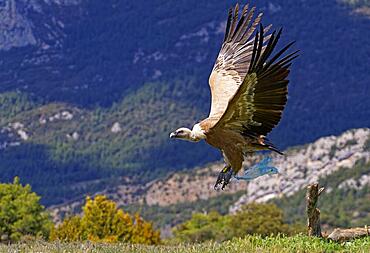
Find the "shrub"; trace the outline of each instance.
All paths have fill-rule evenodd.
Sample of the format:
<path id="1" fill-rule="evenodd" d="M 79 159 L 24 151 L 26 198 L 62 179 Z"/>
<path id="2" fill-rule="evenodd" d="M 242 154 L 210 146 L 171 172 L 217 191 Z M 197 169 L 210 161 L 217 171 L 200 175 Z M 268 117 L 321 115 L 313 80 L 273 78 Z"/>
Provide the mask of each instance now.
<path id="1" fill-rule="evenodd" d="M 83 230 L 81 224 L 81 217 L 77 216 L 73 216 L 65 219 L 61 224 L 57 226 L 57 229 L 53 228 L 50 234 L 50 240 L 52 241 L 56 240 L 67 241 L 82 241 L 83 239 Z"/>
<path id="2" fill-rule="evenodd" d="M 81 241 L 88 240 L 96 242 L 125 242 L 145 244 L 160 244 L 160 231 L 155 231 L 151 223 L 144 221 L 137 213 L 133 218 L 122 210 L 117 208 L 116 203 L 108 199 L 102 195 L 98 195 L 93 199 L 87 197 L 85 206 L 83 208 L 83 213 L 82 217 L 74 216 L 66 219 L 52 231 L 50 238 L 51 240 L 72 241 Z"/>
<path id="3" fill-rule="evenodd" d="M 144 244 L 159 244 L 160 242 L 160 232 L 154 230 L 152 224 L 143 220 L 144 219 L 138 215 L 140 214 L 135 214 L 134 217 L 134 223 L 132 231 L 131 243 Z"/>

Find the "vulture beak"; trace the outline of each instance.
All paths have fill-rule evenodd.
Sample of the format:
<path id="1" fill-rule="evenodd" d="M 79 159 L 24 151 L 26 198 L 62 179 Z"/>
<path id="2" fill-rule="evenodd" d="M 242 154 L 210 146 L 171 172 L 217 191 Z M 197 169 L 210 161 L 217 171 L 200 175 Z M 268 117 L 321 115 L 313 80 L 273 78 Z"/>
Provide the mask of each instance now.
<path id="1" fill-rule="evenodd" d="M 171 139 L 176 138 L 177 134 L 176 132 L 172 132 L 171 134 L 170 132 L 170 137 Z"/>

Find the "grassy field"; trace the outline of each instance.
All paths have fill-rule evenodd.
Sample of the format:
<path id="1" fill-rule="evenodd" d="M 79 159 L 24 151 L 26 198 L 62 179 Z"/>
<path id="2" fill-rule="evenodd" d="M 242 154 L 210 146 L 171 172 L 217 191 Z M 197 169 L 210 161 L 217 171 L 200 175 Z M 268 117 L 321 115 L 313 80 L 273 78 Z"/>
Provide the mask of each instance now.
<path id="1" fill-rule="evenodd" d="M 87 252 L 91 253 L 96 252 L 101 252 L 105 253 L 112 252 L 141 252 L 187 252 L 191 253 L 196 252 L 210 252 L 208 253 L 219 252 L 276 252 L 276 253 L 285 252 L 370 252 L 370 238 L 360 239 L 350 242 L 340 244 L 332 242 L 327 242 L 326 240 L 299 235 L 292 237 L 272 237 L 264 239 L 258 236 L 248 236 L 242 239 L 234 239 L 223 243 L 209 242 L 201 244 L 184 244 L 173 246 L 146 246 L 140 245 L 118 244 L 67 243 L 59 243 L 37 242 L 24 244 L 4 245 L 0 245 L 0 252 L 52 252 L 61 252 L 65 253 L 70 252 L 83 253 Z"/>

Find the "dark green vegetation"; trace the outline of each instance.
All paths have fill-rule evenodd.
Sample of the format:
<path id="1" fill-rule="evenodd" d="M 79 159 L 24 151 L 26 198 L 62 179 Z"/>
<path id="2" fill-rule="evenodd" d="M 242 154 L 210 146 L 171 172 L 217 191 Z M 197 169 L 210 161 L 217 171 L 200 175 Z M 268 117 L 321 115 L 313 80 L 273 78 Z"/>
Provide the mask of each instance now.
<path id="1" fill-rule="evenodd" d="M 348 188 L 343 187 L 340 190 L 339 185 L 348 178 L 358 179 L 361 175 L 370 174 L 370 163 L 365 164 L 363 161 L 359 161 L 355 167 L 350 169 L 347 168 L 343 168 L 323 179 L 319 179 L 319 184 L 325 187 L 326 191 L 320 196 L 318 206 L 321 211 L 321 221 L 324 226 L 335 227 L 350 227 L 363 226 L 370 223 L 370 187 L 367 185 L 360 189 Z M 303 189 L 292 196 L 274 200 L 273 203 L 274 203 L 284 210 L 285 218 L 289 223 L 297 222 L 301 223 L 305 222 L 305 190 Z"/>
<path id="2" fill-rule="evenodd" d="M 8 48 L 0 51 L 0 128 L 15 122 L 21 122 L 30 137 L 20 145 L 0 149 L 0 181 L 10 182 L 16 174 L 31 185 L 43 197 L 42 202 L 46 205 L 59 203 L 103 189 L 120 181 L 119 176 L 134 176 L 134 181 L 143 182 L 160 177 L 171 171 L 189 168 L 219 159 L 219 153 L 203 144 L 168 142 L 168 133 L 178 126 L 189 126 L 207 115 L 210 100 L 207 81 L 223 37 L 220 25 L 226 19 L 226 9 L 236 1 L 212 1 L 184 0 L 165 3 L 159 0 L 149 1 L 106 1 L 69 1 L 29 2 L 16 6 L 16 12 L 25 23 L 18 25 L 29 27 L 35 40 L 23 46 L 15 46 L 16 42 L 25 38 L 18 38 L 7 18 L 0 20 L 0 25 L 6 29 L 0 48 Z M 369 54 L 368 40 L 370 19 L 360 15 L 351 15 L 352 8 L 335 0 L 321 1 L 273 1 L 261 0 L 256 3 L 265 14 L 264 24 L 272 23 L 284 27 L 282 42 L 297 40 L 296 48 L 301 49 L 302 55 L 293 65 L 288 106 L 280 126 L 270 138 L 281 148 L 311 141 L 320 136 L 339 133 L 346 129 L 370 125 L 369 111 L 368 58 L 364 57 Z M 63 111 L 73 112 L 73 120 L 56 120 L 41 125 L 40 118 L 52 116 Z M 10 138 L 7 133 L 0 132 L 0 143 L 20 141 L 16 133 Z M 116 121 L 120 124 L 121 132 L 112 133 L 111 128 Z"/>
<path id="3" fill-rule="evenodd" d="M 125 252 L 142 253 L 146 252 L 151 253 L 160 253 L 175 252 L 194 253 L 198 252 L 207 253 L 221 253 L 228 252 L 232 253 L 251 252 L 281 253 L 290 252 L 294 253 L 299 252 L 310 252 L 314 253 L 331 252 L 351 252 L 366 253 L 370 251 L 370 239 L 359 239 L 349 243 L 341 244 L 330 242 L 316 238 L 310 238 L 306 236 L 298 235 L 293 237 L 286 237 L 280 236 L 263 238 L 259 236 L 248 236 L 244 238 L 236 238 L 230 241 L 220 243 L 214 242 L 209 242 L 201 244 L 182 244 L 174 246 L 150 246 L 123 244 L 112 244 L 70 243 L 46 243 L 42 241 L 38 241 L 11 245 L 10 246 L 0 245 L 0 252 L 7 252 L 11 251 L 24 252 L 47 252 L 56 253 L 62 251 L 67 252 L 86 253 L 84 252 L 92 253 Z"/>
<path id="4" fill-rule="evenodd" d="M 31 191 L 30 185 L 22 186 L 19 181 L 19 178 L 15 177 L 12 184 L 0 184 L 0 243 L 9 243 L 18 241 L 24 237 L 31 236 L 41 238 L 48 238 L 51 229 L 53 225 L 49 218 L 49 217 L 43 206 L 39 204 L 40 197 Z"/>
<path id="5" fill-rule="evenodd" d="M 34 108 L 36 108 L 37 104 L 37 102 L 35 102 L 25 94 L 23 93 L 11 92 L 7 92 L 9 93 L 1 93 L 0 96 L 0 124 L 3 125 L 7 123 L 19 114 L 23 112 L 28 111 Z"/>
<path id="6" fill-rule="evenodd" d="M 119 181 L 118 175 L 128 175 L 138 182 L 145 182 L 157 177 L 165 175 L 168 170 L 191 166 L 195 163 L 201 163 L 204 156 L 210 156 L 209 149 L 203 149 L 198 153 L 193 153 L 192 144 L 186 143 L 182 146 L 167 142 L 168 133 L 176 126 L 185 122 L 190 122 L 201 115 L 195 108 L 188 108 L 179 95 L 173 103 L 168 97 L 176 97 L 177 91 L 168 89 L 158 83 L 149 84 L 133 95 L 114 105 L 110 109 L 99 108 L 92 110 L 83 109 L 59 103 L 37 106 L 28 100 L 24 94 L 9 93 L 1 94 L 0 99 L 5 102 L 0 105 L 0 110 L 5 117 L 0 120 L 3 127 L 8 127 L 8 123 L 19 122 L 23 125 L 22 129 L 29 135 L 29 140 L 25 141 L 21 140 L 17 133 L 17 129 L 0 133 L 0 142 L 22 142 L 21 146 L 9 147 L 0 151 L 0 162 L 1 177 L 3 181 L 9 181 L 16 175 L 21 175 L 26 182 L 32 182 L 34 189 L 44 197 L 43 202 L 48 205 L 64 201 L 79 196 L 83 193 L 92 192 L 103 189 L 109 181 L 112 186 Z M 161 146 L 161 153 L 168 159 L 150 159 L 156 155 L 155 148 Z M 111 129 L 117 121 L 120 125 L 121 131 L 114 133 Z M 167 157 L 166 153 L 182 152 L 182 156 Z M 71 119 L 63 118 L 62 112 L 73 115 Z M 174 119 L 170 121 L 162 121 L 165 114 Z M 25 108 L 21 113 L 19 108 Z M 190 148 L 182 150 L 184 146 Z"/>
<path id="7" fill-rule="evenodd" d="M 221 215 L 216 212 L 211 212 L 207 214 L 197 213 L 193 214 L 191 219 L 177 226 L 174 231 L 175 240 L 195 243 L 196 242 L 202 242 L 210 240 L 221 241 L 229 240 L 233 238 L 240 238 L 249 235 L 257 234 L 264 237 L 271 235 L 283 234 L 290 235 L 299 233 L 304 231 L 304 226 L 299 226 L 297 225 L 291 226 L 283 222 L 283 211 L 272 204 L 260 204 L 253 203 L 243 206 L 236 214 Z"/>

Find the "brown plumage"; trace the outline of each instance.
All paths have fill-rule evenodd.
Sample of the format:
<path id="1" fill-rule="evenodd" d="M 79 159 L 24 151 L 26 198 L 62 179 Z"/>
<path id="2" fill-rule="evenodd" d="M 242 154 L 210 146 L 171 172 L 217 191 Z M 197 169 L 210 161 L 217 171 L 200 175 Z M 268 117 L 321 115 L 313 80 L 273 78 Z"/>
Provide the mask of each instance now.
<path id="1" fill-rule="evenodd" d="M 259 150 L 271 150 L 283 154 L 272 144 L 265 137 L 279 122 L 287 100 L 287 90 L 289 70 L 292 60 L 297 57 L 297 51 L 283 56 L 293 43 L 288 44 L 275 54 L 273 52 L 281 35 L 281 30 L 267 33 L 271 26 L 265 28 L 260 24 L 262 13 L 258 14 L 254 20 L 255 6 L 249 10 L 248 4 L 243 8 L 241 18 L 238 19 L 239 6 L 237 4 L 233 12 L 230 8 L 223 44 L 209 79 L 209 83 L 212 97 L 209 117 L 194 126 L 192 130 L 185 128 L 181 128 L 171 134 L 172 137 L 194 141 L 204 139 L 209 144 L 221 150 L 227 165 L 220 174 L 216 184 L 224 182 L 223 187 L 229 182 L 232 174 L 236 174 L 242 167 L 242 163 L 246 154 Z"/>

